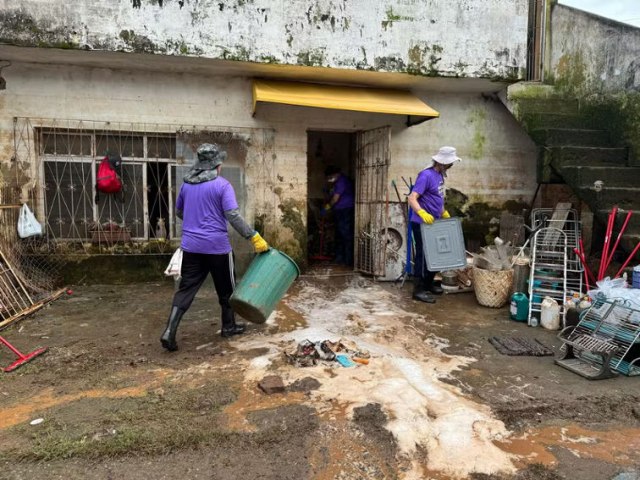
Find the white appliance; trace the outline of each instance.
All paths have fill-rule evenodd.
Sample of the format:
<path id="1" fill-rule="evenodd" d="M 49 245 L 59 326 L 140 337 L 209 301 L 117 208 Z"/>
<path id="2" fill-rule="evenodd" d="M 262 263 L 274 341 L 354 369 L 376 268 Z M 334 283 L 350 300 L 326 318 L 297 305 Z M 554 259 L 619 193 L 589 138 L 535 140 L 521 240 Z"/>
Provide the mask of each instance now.
<path id="1" fill-rule="evenodd" d="M 397 202 L 390 202 L 388 205 L 388 216 L 386 205 L 380 206 L 385 209 L 383 218 L 385 218 L 383 228 L 381 234 L 381 238 L 386 240 L 385 249 L 386 247 L 385 273 L 384 276 L 379 276 L 375 278 L 380 281 L 395 281 L 403 274 L 405 265 L 407 248 L 407 225 L 403 211 L 407 208 L 406 204 Z"/>

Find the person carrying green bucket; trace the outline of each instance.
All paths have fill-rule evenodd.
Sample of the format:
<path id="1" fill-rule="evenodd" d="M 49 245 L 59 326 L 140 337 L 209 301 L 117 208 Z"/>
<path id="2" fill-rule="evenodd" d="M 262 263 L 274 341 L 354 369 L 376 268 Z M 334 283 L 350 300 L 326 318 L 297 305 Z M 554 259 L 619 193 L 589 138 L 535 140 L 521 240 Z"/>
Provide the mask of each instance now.
<path id="1" fill-rule="evenodd" d="M 176 213 L 183 221 L 181 246 L 183 253 L 180 284 L 174 296 L 168 322 L 160 340 L 163 347 L 171 352 L 177 350 L 176 333 L 182 317 L 191 305 L 195 296 L 208 275 L 212 276 L 221 308 L 222 325 L 221 336 L 226 338 L 245 332 L 245 325 L 236 323 L 230 299 L 235 287 L 234 257 L 228 234 L 227 221 L 243 238 L 251 240 L 256 253 L 267 252 L 270 248 L 266 241 L 241 216 L 233 187 L 227 180 L 220 176 L 220 171 L 227 154 L 217 144 L 204 143 L 197 150 L 197 161 L 186 175 L 176 202 Z"/>

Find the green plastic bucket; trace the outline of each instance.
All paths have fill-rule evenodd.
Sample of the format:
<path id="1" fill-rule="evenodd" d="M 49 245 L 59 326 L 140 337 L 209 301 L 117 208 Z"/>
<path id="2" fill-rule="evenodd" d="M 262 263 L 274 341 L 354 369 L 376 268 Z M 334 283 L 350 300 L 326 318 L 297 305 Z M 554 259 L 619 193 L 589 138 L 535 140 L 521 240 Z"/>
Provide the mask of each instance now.
<path id="1" fill-rule="evenodd" d="M 237 285 L 230 299 L 230 303 L 235 313 L 251 322 L 260 324 L 265 322 L 294 281 L 300 275 L 300 270 L 294 261 L 285 254 L 271 247 L 269 251 L 259 254 L 254 258 L 242 279 Z"/>

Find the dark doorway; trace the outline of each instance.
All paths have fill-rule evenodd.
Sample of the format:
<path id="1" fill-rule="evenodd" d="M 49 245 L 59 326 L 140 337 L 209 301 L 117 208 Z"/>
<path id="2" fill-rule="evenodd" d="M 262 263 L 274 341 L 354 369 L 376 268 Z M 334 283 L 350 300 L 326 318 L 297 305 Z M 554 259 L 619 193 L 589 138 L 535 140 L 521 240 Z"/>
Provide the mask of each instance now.
<path id="1" fill-rule="evenodd" d="M 353 181 L 355 173 L 355 162 L 356 134 L 348 132 L 308 131 L 307 154 L 308 188 L 307 192 L 308 204 L 308 256 L 310 264 L 325 263 L 345 262 L 339 252 L 341 240 L 344 236 L 337 228 L 342 220 L 337 218 L 335 210 L 323 211 L 324 207 L 330 199 L 332 194 L 332 185 L 327 182 L 325 175 L 327 168 L 331 166 L 337 167 L 341 173 Z M 350 243 L 350 248 L 353 252 L 353 234 L 351 234 Z"/>

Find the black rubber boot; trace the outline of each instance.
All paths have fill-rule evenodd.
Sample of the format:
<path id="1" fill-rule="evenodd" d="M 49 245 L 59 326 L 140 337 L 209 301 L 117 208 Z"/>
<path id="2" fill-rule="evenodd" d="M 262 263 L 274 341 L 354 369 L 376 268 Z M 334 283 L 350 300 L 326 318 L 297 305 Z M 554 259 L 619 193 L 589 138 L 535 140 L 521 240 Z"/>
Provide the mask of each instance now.
<path id="1" fill-rule="evenodd" d="M 424 289 L 423 284 L 423 278 L 415 278 L 414 289 L 412 299 L 427 303 L 435 303 L 435 299 Z"/>
<path id="2" fill-rule="evenodd" d="M 439 285 L 435 284 L 434 280 L 436 273 L 434 272 L 428 272 L 423 284 L 424 290 L 436 295 L 442 295 L 444 292 L 443 288 Z"/>
<path id="3" fill-rule="evenodd" d="M 237 324 L 235 321 L 235 316 L 232 309 L 229 307 L 222 307 L 222 324 L 221 335 L 223 338 L 227 338 L 244 333 L 245 329 L 245 324 Z"/>
<path id="4" fill-rule="evenodd" d="M 173 305 L 171 311 L 166 328 L 164 332 L 161 337 L 161 342 L 163 347 L 169 351 L 175 351 L 178 349 L 177 344 L 175 338 L 178 326 L 184 313 L 184 311 Z"/>

